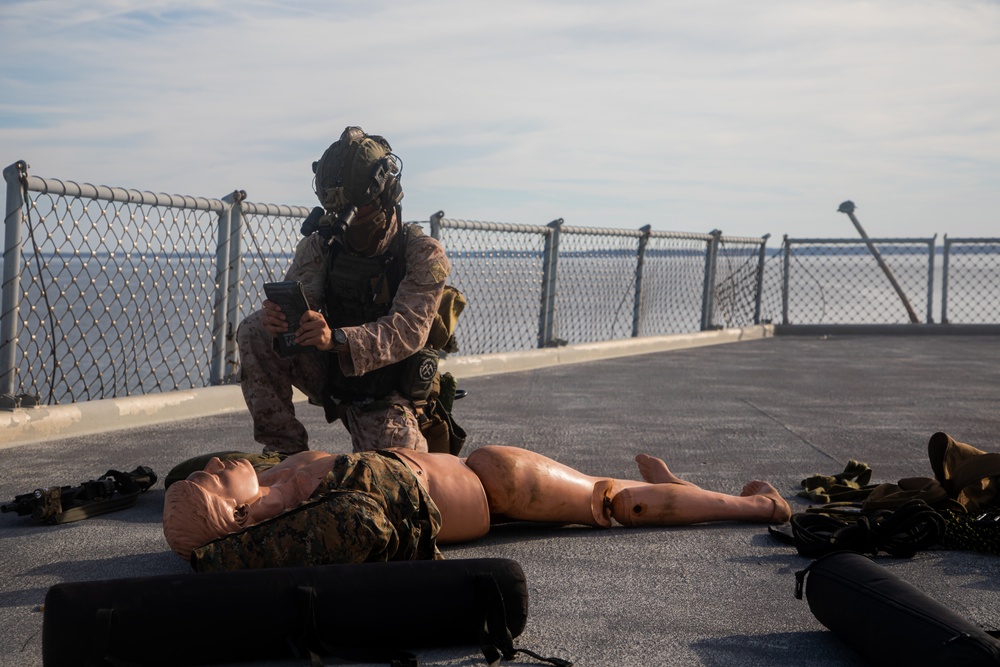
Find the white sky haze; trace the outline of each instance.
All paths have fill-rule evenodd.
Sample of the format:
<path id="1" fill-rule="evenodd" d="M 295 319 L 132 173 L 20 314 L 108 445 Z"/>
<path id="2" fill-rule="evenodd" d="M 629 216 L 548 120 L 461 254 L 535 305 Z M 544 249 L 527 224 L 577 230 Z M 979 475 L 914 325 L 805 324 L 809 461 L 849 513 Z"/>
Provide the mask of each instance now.
<path id="1" fill-rule="evenodd" d="M 441 208 L 451 217 L 539 225 L 562 216 L 567 224 L 703 232 L 715 229 L 742 236 L 853 237 L 857 232 L 836 206 L 848 198 L 871 236 L 1000 237 L 1000 2 L 924 0 L 734 0 L 603 2 L 433 0 L 401 2 L 167 0 L 0 0 L 0 162 L 28 161 L 36 176 L 177 194 L 219 197 L 241 187 L 253 201 L 313 206 L 310 165 L 348 124 L 385 136 L 403 160 L 404 217 L 423 220 Z"/>

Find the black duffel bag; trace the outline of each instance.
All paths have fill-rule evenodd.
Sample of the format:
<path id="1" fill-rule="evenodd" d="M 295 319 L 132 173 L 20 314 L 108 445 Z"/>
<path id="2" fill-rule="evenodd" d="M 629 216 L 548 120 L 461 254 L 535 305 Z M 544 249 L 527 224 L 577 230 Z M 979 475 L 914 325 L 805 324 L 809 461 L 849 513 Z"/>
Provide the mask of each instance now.
<path id="1" fill-rule="evenodd" d="M 797 582 L 796 597 L 802 599 L 803 583 L 810 610 L 819 621 L 874 666 L 903 665 L 907 667 L 975 667 L 1000 665 L 1000 642 L 988 633 L 866 557 L 852 552 L 836 552 L 814 561 L 810 566 L 796 574 Z"/>
<path id="2" fill-rule="evenodd" d="M 489 663 L 515 654 L 511 640 L 523 631 L 527 618 L 528 593 L 524 572 L 517 562 L 506 559 L 468 559 L 436 561 L 407 561 L 155 576 L 103 581 L 64 583 L 53 586 L 46 595 L 43 628 L 43 662 L 46 667 L 97 665 L 200 665 L 308 658 L 315 664 L 321 654 L 358 660 L 417 664 L 407 650 L 425 647 L 480 645 Z"/>

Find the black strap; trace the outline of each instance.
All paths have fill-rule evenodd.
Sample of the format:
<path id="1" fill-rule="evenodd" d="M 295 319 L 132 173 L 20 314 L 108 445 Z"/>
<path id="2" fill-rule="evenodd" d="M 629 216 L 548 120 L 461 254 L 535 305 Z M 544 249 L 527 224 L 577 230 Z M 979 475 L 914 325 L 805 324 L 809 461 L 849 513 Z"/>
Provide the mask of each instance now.
<path id="1" fill-rule="evenodd" d="M 502 594 L 494 577 L 486 573 L 476 576 L 475 583 L 476 593 L 483 615 L 484 621 L 480 636 L 481 647 L 489 667 L 497 667 L 501 659 L 512 660 L 520 653 L 527 655 L 539 661 L 561 667 L 573 667 L 573 662 L 555 657 L 545 657 L 527 649 L 514 649 L 512 636 L 506 622 L 506 613 Z"/>
<path id="2" fill-rule="evenodd" d="M 295 598 L 299 621 L 292 626 L 300 629 L 296 635 L 288 635 L 287 640 L 292 653 L 296 657 L 308 657 L 311 667 L 323 667 L 322 661 L 314 649 L 317 642 L 316 602 L 317 594 L 315 588 L 308 586 L 301 586 L 296 589 Z"/>
<path id="3" fill-rule="evenodd" d="M 101 608 L 95 612 L 93 635 L 93 644 L 91 645 L 90 658 L 87 665 L 99 665 L 106 664 L 107 660 L 108 650 L 111 643 L 111 637 L 114 621 L 114 609 Z"/>
<path id="4" fill-rule="evenodd" d="M 483 623 L 480 633 L 480 644 L 489 667 L 495 667 L 499 664 L 501 657 L 509 660 L 515 656 L 512 636 L 506 622 L 506 613 L 502 594 L 497 583 L 492 575 L 482 574 L 476 577 L 474 583 L 477 598 L 479 602 L 483 619 Z"/>
<path id="5" fill-rule="evenodd" d="M 317 592 L 312 586 L 301 586 L 296 589 L 296 601 L 299 614 L 299 621 L 296 625 L 300 629 L 296 636 L 288 636 L 288 643 L 295 657 L 308 657 L 311 667 L 324 667 L 320 654 L 352 662 L 386 662 L 392 667 L 420 667 L 418 657 L 411 652 L 395 649 L 359 648 L 331 645 L 320 635 L 317 619 Z"/>
<path id="6" fill-rule="evenodd" d="M 112 644 L 112 637 L 116 624 L 116 613 L 114 608 L 101 608 L 96 610 L 94 619 L 93 638 L 89 657 L 86 663 L 88 667 L 141 667 L 142 663 L 125 660 L 110 655 Z"/>
<path id="7" fill-rule="evenodd" d="M 880 510 L 869 516 L 861 516 L 852 521 L 820 513 L 799 513 L 792 516 L 790 521 L 794 543 L 800 555 L 811 558 L 817 558 L 836 551 L 851 551 L 857 553 L 875 555 L 881 550 L 894 557 L 911 558 L 917 551 L 929 548 L 939 541 L 944 534 L 946 525 L 943 517 L 922 500 L 911 500 L 895 510 Z"/>

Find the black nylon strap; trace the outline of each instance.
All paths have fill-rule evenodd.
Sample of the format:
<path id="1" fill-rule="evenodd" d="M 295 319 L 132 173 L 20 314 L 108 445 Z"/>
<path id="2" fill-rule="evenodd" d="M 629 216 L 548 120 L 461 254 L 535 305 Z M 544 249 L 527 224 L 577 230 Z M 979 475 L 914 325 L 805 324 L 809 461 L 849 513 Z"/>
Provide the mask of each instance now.
<path id="1" fill-rule="evenodd" d="M 516 649 L 515 652 L 525 654 L 541 662 L 549 663 L 558 667 L 573 667 L 573 662 L 564 659 L 553 657 L 545 657 L 533 652 L 533 651 L 526 649 Z"/>
<path id="2" fill-rule="evenodd" d="M 112 636 L 115 626 L 116 613 L 114 608 L 102 608 L 95 611 L 93 638 L 94 642 L 91 647 L 90 656 L 86 664 L 90 667 L 141 667 L 142 663 L 124 660 L 111 656 L 110 651 L 112 644 Z"/>
<path id="3" fill-rule="evenodd" d="M 494 667 L 499 664 L 501 657 L 511 660 L 514 656 L 513 639 L 506 623 L 506 613 L 502 594 L 497 583 L 492 575 L 481 574 L 476 577 L 474 582 L 476 594 L 483 620 L 483 624 L 480 634 L 480 644 L 489 666 Z"/>
<path id="4" fill-rule="evenodd" d="M 945 530 L 945 522 L 940 514 L 920 499 L 915 499 L 907 502 L 894 511 L 880 509 L 869 517 L 860 516 L 848 521 L 838 517 L 817 513 L 800 513 L 792 515 L 790 522 L 794 543 L 800 555 L 811 558 L 816 558 L 837 551 L 852 551 L 857 553 L 875 555 L 880 551 L 899 558 L 910 558 L 918 551 L 929 548 L 939 541 Z"/>
<path id="5" fill-rule="evenodd" d="M 295 625 L 299 630 L 296 636 L 288 635 L 287 640 L 293 655 L 300 657 L 308 656 L 310 667 L 322 667 L 323 663 L 319 656 L 314 650 L 317 626 L 315 609 L 317 593 L 312 586 L 301 586 L 296 589 L 295 597 L 299 620 Z"/>
<path id="6" fill-rule="evenodd" d="M 548 663 L 559 667 L 573 667 L 573 662 L 559 658 L 542 656 L 528 649 L 514 649 L 512 636 L 506 622 L 506 612 L 502 594 L 496 581 L 492 575 L 483 574 L 477 576 L 475 581 L 476 593 L 484 619 L 483 628 L 480 634 L 480 643 L 489 667 L 496 667 L 502 659 L 513 660 L 520 652 L 542 662 Z"/>
<path id="7" fill-rule="evenodd" d="M 297 637 L 289 637 L 289 643 L 297 656 L 309 656 L 310 667 L 324 667 L 321 654 L 352 662 L 386 662 L 392 667 L 419 667 L 419 661 L 416 655 L 407 651 L 395 649 L 361 648 L 337 646 L 326 641 L 319 631 L 316 609 L 318 594 L 314 587 L 302 586 L 297 589 L 296 596 L 300 619 L 297 625 L 302 629 Z"/>
<path id="8" fill-rule="evenodd" d="M 106 659 L 111 641 L 111 636 L 114 619 L 114 609 L 105 609 L 96 610 L 94 621 L 93 638 L 88 665 L 101 665 L 106 664 Z"/>

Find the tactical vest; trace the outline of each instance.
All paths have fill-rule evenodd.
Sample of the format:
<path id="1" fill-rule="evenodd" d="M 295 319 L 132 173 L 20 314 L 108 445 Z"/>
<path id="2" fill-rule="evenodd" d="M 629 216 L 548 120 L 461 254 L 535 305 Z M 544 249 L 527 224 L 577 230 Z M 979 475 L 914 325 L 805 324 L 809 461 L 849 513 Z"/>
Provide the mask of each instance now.
<path id="1" fill-rule="evenodd" d="M 392 302 L 405 273 L 405 252 L 410 232 L 409 225 L 403 225 L 397 235 L 397 239 L 385 254 L 375 257 L 361 257 L 347 251 L 338 243 L 332 244 L 329 255 L 325 299 L 327 319 L 331 329 L 357 326 L 377 320 L 390 312 Z M 382 398 L 398 387 L 403 360 L 369 372 L 359 377 L 345 377 L 337 363 L 330 363 L 327 392 L 337 399 L 352 401 Z"/>

